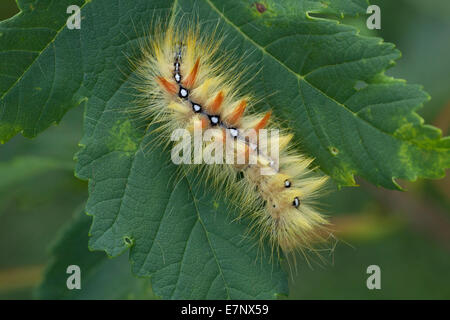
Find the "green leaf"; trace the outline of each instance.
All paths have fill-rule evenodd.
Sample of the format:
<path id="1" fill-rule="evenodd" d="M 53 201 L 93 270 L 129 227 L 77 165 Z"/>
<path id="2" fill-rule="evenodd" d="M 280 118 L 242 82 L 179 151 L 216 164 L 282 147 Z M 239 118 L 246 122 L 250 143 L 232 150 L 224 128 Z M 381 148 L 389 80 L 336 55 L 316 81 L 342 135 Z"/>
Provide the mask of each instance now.
<path id="1" fill-rule="evenodd" d="M 227 1 L 210 0 L 198 3 L 201 11 L 211 19 L 217 17 L 224 20 L 231 38 L 236 37 L 244 50 L 254 51 L 251 60 L 260 62 L 262 69 L 253 86 L 261 92 L 276 92 L 265 100 L 280 118 L 288 119 L 304 149 L 315 158 L 321 169 L 327 173 L 340 185 L 354 185 L 354 173 L 376 184 L 389 188 L 397 188 L 396 178 L 414 180 L 419 177 L 432 178 L 443 177 L 450 164 L 450 138 L 442 139 L 440 130 L 431 126 L 423 125 L 423 120 L 414 112 L 429 96 L 418 86 L 384 76 L 384 70 L 394 65 L 394 60 L 400 57 L 400 52 L 391 44 L 383 43 L 381 39 L 360 36 L 354 28 L 327 19 L 311 18 L 307 12 L 320 12 L 320 2 L 308 1 L 293 1 L 267 2 L 267 10 L 262 14 L 244 1 L 233 0 Z M 355 13 L 352 3 L 346 8 L 344 2 L 331 1 L 337 10 L 348 9 L 350 13 Z M 182 2 L 185 10 L 189 10 L 189 2 Z M 361 4 L 361 15 L 366 11 Z M 330 13 L 330 5 L 324 13 Z"/>
<path id="2" fill-rule="evenodd" d="M 72 107 L 79 104 L 85 97 L 82 85 L 85 70 L 82 66 L 82 45 L 77 31 L 67 29 L 65 24 L 68 16 L 66 12 L 67 7 L 72 4 L 83 7 L 83 0 L 38 1 L 24 0 L 17 0 L 21 12 L 13 18 L 0 22 L 0 143 L 4 143 L 21 131 L 25 137 L 33 137 L 54 123 L 59 122 L 64 114 Z"/>
<path id="3" fill-rule="evenodd" d="M 41 299 L 146 299 L 155 298 L 151 290 L 150 281 L 132 276 L 128 260 L 125 255 L 111 260 L 102 252 L 90 252 L 87 247 L 89 227 L 93 219 L 79 211 L 64 229 L 61 236 L 55 243 L 52 249 L 53 256 L 52 261 L 46 269 L 44 279 L 36 291 L 37 297 Z M 66 284 L 67 278 L 71 275 L 66 272 L 69 265 L 76 265 L 80 267 L 81 275 L 81 290 L 69 290 Z"/>

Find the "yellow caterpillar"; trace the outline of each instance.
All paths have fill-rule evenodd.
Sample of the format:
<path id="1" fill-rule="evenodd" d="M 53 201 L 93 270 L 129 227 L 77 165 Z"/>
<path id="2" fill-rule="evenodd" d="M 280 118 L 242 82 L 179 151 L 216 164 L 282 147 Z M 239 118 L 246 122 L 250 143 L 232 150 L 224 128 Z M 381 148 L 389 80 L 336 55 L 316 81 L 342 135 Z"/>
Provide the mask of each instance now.
<path id="1" fill-rule="evenodd" d="M 261 240 L 268 239 L 273 249 L 280 248 L 286 253 L 296 250 L 304 251 L 313 249 L 313 244 L 323 241 L 328 234 L 326 219 L 314 209 L 314 201 L 321 192 L 327 178 L 315 175 L 309 167 L 313 160 L 297 153 L 290 142 L 293 136 L 284 130 L 279 135 L 265 140 L 268 151 L 263 151 L 261 133 L 263 128 L 276 128 L 276 123 L 270 120 L 271 112 L 260 114 L 246 112 L 256 99 L 241 94 L 241 76 L 244 71 L 240 71 L 237 63 L 227 55 L 221 54 L 219 49 L 223 38 L 215 31 L 209 34 L 202 34 L 197 22 L 184 27 L 170 23 L 164 28 L 157 28 L 142 46 L 142 57 L 133 63 L 139 79 L 136 86 L 140 93 L 138 101 L 140 115 L 158 126 L 162 140 L 168 143 L 173 132 L 181 128 L 195 134 L 195 130 L 215 129 L 211 139 L 202 143 L 204 149 L 214 149 L 218 142 L 231 141 L 234 147 L 232 154 L 233 158 L 241 156 L 246 162 L 202 164 L 203 177 L 215 185 L 221 185 L 227 197 L 241 209 L 241 214 L 250 216 L 253 222 L 251 229 L 259 234 Z M 172 150 L 191 152 L 176 142 Z M 247 138 L 246 133 L 251 131 L 256 132 L 256 142 Z M 277 155 L 272 152 L 272 146 L 276 146 Z M 226 153 L 218 158 L 225 158 L 231 154 Z M 194 157 L 199 153 L 194 147 Z"/>

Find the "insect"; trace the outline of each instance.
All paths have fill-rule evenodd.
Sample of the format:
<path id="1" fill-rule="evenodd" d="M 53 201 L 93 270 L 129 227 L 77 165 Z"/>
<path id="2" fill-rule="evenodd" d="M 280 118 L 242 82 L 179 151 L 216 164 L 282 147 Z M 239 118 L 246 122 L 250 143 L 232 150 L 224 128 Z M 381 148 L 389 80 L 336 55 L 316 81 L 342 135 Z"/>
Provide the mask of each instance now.
<path id="1" fill-rule="evenodd" d="M 133 63 L 138 77 L 136 87 L 139 92 L 138 104 L 140 116 L 157 125 L 161 140 L 167 142 L 176 130 L 193 135 L 197 132 L 213 131 L 206 140 L 202 139 L 200 145 L 203 150 L 214 150 L 215 161 L 201 164 L 204 178 L 213 185 L 222 189 L 228 198 L 239 207 L 241 214 L 251 218 L 251 228 L 262 241 L 268 240 L 272 248 L 287 253 L 297 250 L 303 251 L 314 250 L 315 243 L 322 242 L 329 234 L 326 219 L 315 209 L 314 201 L 322 192 L 328 177 L 318 175 L 310 167 L 314 160 L 299 153 L 292 142 L 293 136 L 288 129 L 280 129 L 276 120 L 271 119 L 271 111 L 261 114 L 249 111 L 256 100 L 249 94 L 243 94 L 241 78 L 247 70 L 239 66 L 236 57 L 220 51 L 224 36 L 215 31 L 207 33 L 201 31 L 198 23 L 178 24 L 171 22 L 163 27 L 157 28 L 142 47 L 142 56 Z M 198 155 L 198 150 L 178 141 L 173 144 L 172 155 L 180 150 L 184 153 Z M 220 144 L 233 145 L 232 151 L 218 152 L 222 148 Z M 278 134 L 268 137 L 267 131 L 279 128 Z M 180 164 L 189 168 L 200 164 L 190 164 L 186 161 Z M 239 156 L 244 162 L 235 161 Z"/>

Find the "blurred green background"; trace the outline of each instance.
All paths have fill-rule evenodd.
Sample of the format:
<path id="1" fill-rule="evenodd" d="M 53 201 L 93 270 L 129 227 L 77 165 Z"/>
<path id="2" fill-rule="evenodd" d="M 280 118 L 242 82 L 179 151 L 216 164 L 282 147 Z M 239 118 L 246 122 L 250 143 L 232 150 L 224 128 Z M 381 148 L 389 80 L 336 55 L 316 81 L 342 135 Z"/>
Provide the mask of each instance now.
<path id="1" fill-rule="evenodd" d="M 335 250 L 326 256 L 329 263 L 310 267 L 299 259 L 296 273 L 290 277 L 290 299 L 409 299 L 450 299 L 450 176 L 443 179 L 432 181 L 420 180 L 413 183 L 399 181 L 409 192 L 398 192 L 377 188 L 358 178 L 361 188 L 345 188 L 330 195 L 326 201 L 328 205 L 327 213 L 331 216 L 339 239 Z M 60 237 L 62 227 L 72 219 L 74 212 L 79 211 L 87 197 L 87 184 L 75 178 L 73 172 L 74 164 L 73 157 L 82 134 L 82 107 L 70 111 L 58 126 L 54 126 L 31 141 L 18 135 L 0 148 L 0 262 L 0 299 L 30 299 L 42 279 L 46 264 L 51 261 L 50 244 Z M 422 84 L 432 98 L 419 112 L 427 122 L 441 128 L 444 134 L 448 134 L 450 122 L 450 1 L 395 0 L 370 1 L 381 8 L 381 30 L 369 31 L 365 26 L 365 18 L 344 18 L 345 22 L 357 26 L 363 34 L 381 36 L 385 41 L 395 43 L 403 55 L 394 68 L 387 71 L 389 75 L 405 79 L 409 82 Z M 381 267 L 381 290 L 368 290 L 366 286 L 366 268 L 373 264 Z M 12 16 L 18 11 L 14 0 L 0 0 L 0 21 Z M 86 292 L 82 297 L 107 298 L 100 293 Z M 125 257 L 115 268 L 128 269 Z"/>

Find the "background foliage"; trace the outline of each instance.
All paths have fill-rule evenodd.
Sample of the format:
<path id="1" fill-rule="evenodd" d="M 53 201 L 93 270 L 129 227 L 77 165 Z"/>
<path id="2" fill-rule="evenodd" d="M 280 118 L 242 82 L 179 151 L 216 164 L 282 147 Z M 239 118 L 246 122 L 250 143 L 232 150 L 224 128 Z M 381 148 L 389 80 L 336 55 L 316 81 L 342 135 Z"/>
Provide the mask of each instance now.
<path id="1" fill-rule="evenodd" d="M 414 184 L 404 184 L 411 192 L 405 193 L 376 189 L 361 180 L 362 188 L 345 190 L 329 197 L 330 214 L 342 232 L 340 237 L 351 244 L 354 248 L 341 244 L 335 249 L 333 266 L 312 271 L 303 265 L 291 283 L 289 298 L 362 298 L 366 297 L 403 298 L 438 298 L 449 297 L 450 262 L 448 248 L 450 229 L 449 224 L 448 179 L 439 181 L 420 181 Z M 32 142 L 17 136 L 1 147 L 0 158 L 2 162 L 0 170 L 7 178 L 0 186 L 0 244 L 0 295 L 5 298 L 20 297 L 30 297 L 31 291 L 42 275 L 43 265 L 49 258 L 43 251 L 63 223 L 69 220 L 73 212 L 80 212 L 79 207 L 86 197 L 86 184 L 74 178 L 71 172 L 72 158 L 81 135 L 81 113 L 80 108 L 70 111 L 59 126 L 50 128 Z M 403 57 L 389 74 L 405 78 L 410 82 L 423 84 L 433 98 L 421 112 L 429 122 L 433 122 L 446 132 L 449 121 L 448 92 L 449 75 L 444 73 L 450 48 L 442 40 L 449 28 L 445 13 L 450 9 L 444 5 L 440 10 L 418 1 L 405 3 L 401 1 L 394 3 L 380 2 L 383 18 L 381 36 L 387 41 L 394 42 L 403 53 Z M 117 275 L 118 282 L 132 283 L 124 273 L 126 255 L 122 255 L 117 261 L 106 259 L 103 253 L 93 253 L 93 258 L 85 264 Z M 380 264 L 383 274 L 383 290 L 375 292 L 368 291 L 365 286 L 365 268 L 371 264 Z M 138 285 L 130 287 L 129 292 L 115 297 L 130 296 L 148 298 L 152 293 Z M 99 297 L 101 293 L 83 290 L 82 295 L 73 297 Z M 360 31 L 365 32 L 364 21 L 347 18 L 346 22 L 362 26 Z M 72 228 L 81 228 L 88 218 L 76 218 Z M 41 297 L 59 297 L 57 291 L 40 292 Z M 49 274 L 58 269 L 54 262 L 49 270 Z M 125 278 L 120 277 L 121 271 Z"/>

